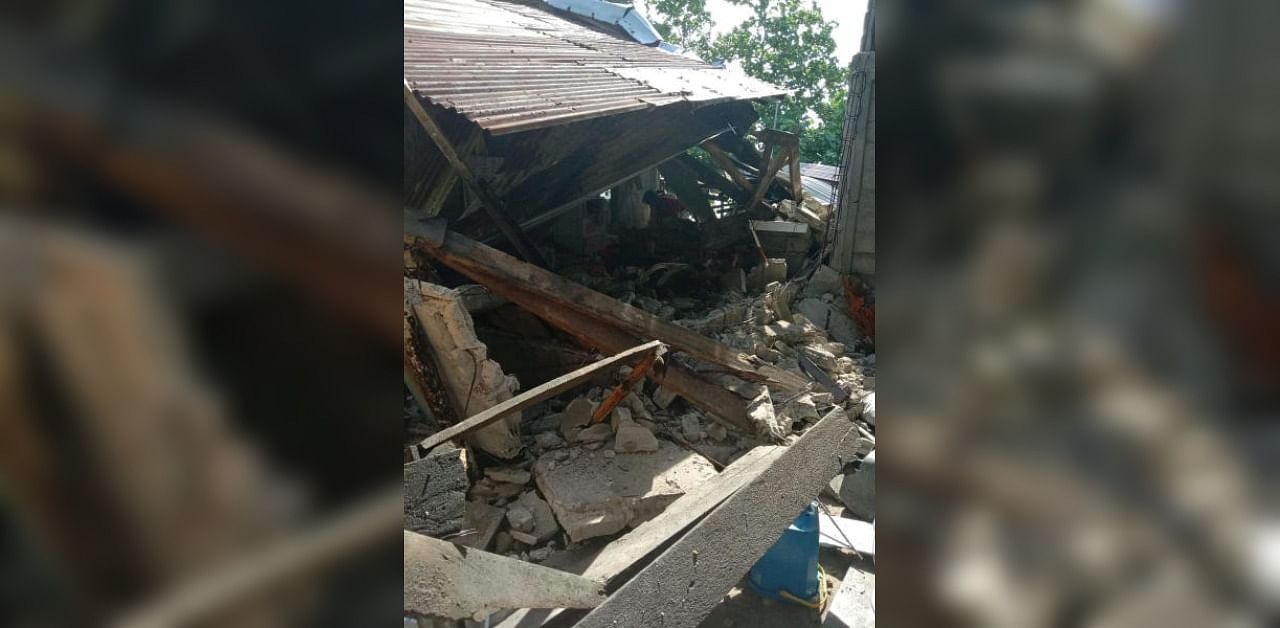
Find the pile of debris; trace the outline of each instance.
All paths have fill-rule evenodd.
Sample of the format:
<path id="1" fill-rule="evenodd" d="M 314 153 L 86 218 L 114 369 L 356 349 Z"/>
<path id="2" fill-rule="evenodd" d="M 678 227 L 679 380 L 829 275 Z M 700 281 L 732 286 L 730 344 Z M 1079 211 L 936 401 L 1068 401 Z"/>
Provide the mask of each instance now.
<path id="1" fill-rule="evenodd" d="M 503 302 L 503 282 L 447 288 L 419 280 L 406 281 L 409 320 L 419 335 L 416 354 L 434 364 L 438 390 L 449 391 L 470 418 L 411 447 L 405 470 L 405 530 L 527 562 L 556 564 L 580 560 L 583 553 L 605 556 L 645 522 L 653 521 L 683 497 L 711 490 L 736 466 L 754 462 L 751 456 L 792 446 L 825 417 L 838 415 L 855 439 L 845 462 L 855 462 L 874 448 L 875 348 L 850 309 L 846 282 L 836 271 L 820 264 L 808 279 L 769 283 L 757 292 L 728 276 L 713 293 L 698 281 L 686 282 L 687 292 L 673 292 L 677 273 L 692 274 L 687 265 L 665 263 L 645 268 L 631 267 L 568 274 L 625 313 L 641 312 L 670 326 L 649 325 L 658 340 L 605 359 L 516 395 L 519 384 L 488 356 L 488 347 L 478 339 L 468 304 L 482 313 Z M 668 387 L 671 372 L 680 368 L 734 395 L 745 407 L 745 421 L 732 421 Z M 873 520 L 874 476 L 864 471 L 828 488 L 857 517 Z M 729 368 L 702 350 L 698 356 L 677 349 L 687 341 L 678 332 L 692 333 L 753 366 L 789 373 L 786 383 Z M 582 543 L 602 537 L 612 545 Z M 414 395 L 429 396 L 423 384 Z M 863 469 L 874 467 L 874 453 Z"/>

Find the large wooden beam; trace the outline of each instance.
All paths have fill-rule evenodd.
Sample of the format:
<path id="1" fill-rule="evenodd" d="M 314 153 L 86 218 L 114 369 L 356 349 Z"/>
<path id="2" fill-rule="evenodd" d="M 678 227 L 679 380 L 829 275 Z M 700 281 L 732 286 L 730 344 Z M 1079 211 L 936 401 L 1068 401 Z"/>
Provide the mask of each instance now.
<path id="1" fill-rule="evenodd" d="M 404 229 L 411 244 L 457 271 L 541 316 L 535 307 L 549 304 L 574 311 L 641 338 L 657 339 L 695 358 L 716 364 L 744 379 L 766 383 L 788 391 L 799 391 L 808 383 L 805 377 L 772 366 L 753 363 L 742 354 L 716 341 L 663 320 L 641 309 L 626 304 L 455 233 L 447 231 L 435 220 L 429 227 L 425 222 L 408 221 Z M 519 288 L 521 300 L 507 294 L 511 288 Z"/>
<path id="2" fill-rule="evenodd" d="M 609 545 L 592 561 L 583 574 L 587 578 L 609 582 L 644 559 L 755 478 L 787 449 L 781 446 L 763 446 L 754 448 L 728 466 L 719 475 L 704 482 L 675 501 L 655 518 L 645 522 Z"/>
<path id="3" fill-rule="evenodd" d="M 538 295 L 524 291 L 516 286 L 502 283 L 495 279 L 493 285 L 502 285 L 503 294 L 548 323 L 573 337 L 579 344 L 587 348 L 603 352 L 619 352 L 638 343 L 638 337 L 603 323 L 599 318 L 588 316 L 557 303 L 550 303 Z M 745 400 L 722 386 L 710 383 L 675 361 L 668 361 L 660 378 L 652 371 L 648 374 L 650 379 L 674 392 L 705 412 L 713 419 L 729 427 L 749 433 L 755 432 L 747 417 L 747 404 Z"/>
<path id="4" fill-rule="evenodd" d="M 547 266 L 546 261 L 528 239 L 520 228 L 504 213 L 502 203 L 495 197 L 477 180 L 469 166 L 461 157 L 443 131 L 422 105 L 405 81 L 403 96 L 407 106 L 452 166 L 457 175 L 481 201 L 482 206 L 494 223 L 525 260 L 543 267 Z"/>
<path id="5" fill-rule="evenodd" d="M 772 145 L 766 145 L 765 157 L 768 161 L 767 167 L 764 167 L 761 172 L 761 176 L 751 200 L 746 205 L 746 210 L 752 210 L 762 201 L 764 196 L 777 174 L 786 159 L 786 154 L 785 150 L 779 150 L 777 155 L 769 160 L 769 152 L 772 148 Z"/>
<path id="6" fill-rule="evenodd" d="M 738 186 L 748 194 L 749 194 L 755 189 L 742 173 L 729 155 L 719 146 L 715 143 L 715 139 L 702 143 L 702 146 L 725 171 Z"/>
<path id="7" fill-rule="evenodd" d="M 741 579 L 751 566 L 776 542 L 791 521 L 858 452 L 871 446 L 860 438 L 852 420 L 838 407 L 817 423 L 747 486 L 741 488 L 649 565 L 576 624 L 577 628 L 630 627 L 694 627 L 704 618 Z"/>
<path id="8" fill-rule="evenodd" d="M 571 389 L 598 373 L 611 367 L 647 359 L 665 351 L 665 346 L 660 341 L 651 341 L 606 358 L 540 385 L 483 411 L 459 423 L 430 436 L 419 444 L 422 448 L 428 450 L 440 444 L 489 425 L 512 413 L 519 411 Z"/>
<path id="9" fill-rule="evenodd" d="M 403 531 L 403 595 L 405 611 L 445 619 L 481 619 L 499 610 L 522 608 L 592 608 L 604 600 L 602 584 L 580 576 L 507 557 L 457 545 L 407 531 Z"/>

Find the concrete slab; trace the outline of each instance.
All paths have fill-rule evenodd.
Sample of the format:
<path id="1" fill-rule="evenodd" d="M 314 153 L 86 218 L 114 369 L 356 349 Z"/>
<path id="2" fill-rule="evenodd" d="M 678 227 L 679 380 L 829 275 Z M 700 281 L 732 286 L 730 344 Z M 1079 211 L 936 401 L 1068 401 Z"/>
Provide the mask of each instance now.
<path id="1" fill-rule="evenodd" d="M 874 573 L 864 571 L 852 566 L 848 571 L 830 602 L 826 616 L 822 624 L 823 628 L 875 628 L 875 577 Z"/>
<path id="2" fill-rule="evenodd" d="M 535 481 L 557 519 L 573 542 L 614 533 L 638 524 L 661 512 L 666 506 L 689 490 L 717 474 L 712 464 L 703 457 L 666 441 L 658 440 L 658 451 L 642 453 L 617 453 L 611 458 L 601 452 L 576 448 L 581 453 L 563 462 L 557 462 L 552 454 L 543 454 L 533 467 Z"/>

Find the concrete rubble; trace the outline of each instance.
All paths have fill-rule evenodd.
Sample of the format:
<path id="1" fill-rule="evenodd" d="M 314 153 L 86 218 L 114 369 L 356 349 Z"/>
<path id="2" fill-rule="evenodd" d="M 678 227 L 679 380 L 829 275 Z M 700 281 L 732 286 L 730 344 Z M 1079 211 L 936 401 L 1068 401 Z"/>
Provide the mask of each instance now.
<path id="1" fill-rule="evenodd" d="M 820 260 L 819 249 L 831 210 L 807 197 L 801 201 L 765 199 L 759 209 L 777 214 L 765 221 L 753 215 L 677 227 L 702 231 L 700 240 L 635 224 L 610 252 L 558 249 L 549 270 L 527 267 L 486 287 L 473 284 L 463 293 L 425 282 L 414 282 L 422 296 L 414 310 L 447 379 L 450 394 L 465 418 L 515 396 L 519 388 L 476 334 L 497 339 L 535 335 L 543 346 L 558 344 L 587 356 L 570 365 L 547 366 L 546 379 L 528 382 L 530 390 L 575 369 L 653 340 L 669 346 L 649 363 L 610 364 L 594 376 L 519 406 L 523 409 L 468 435 L 468 443 L 485 454 L 469 462 L 466 450 L 436 451 L 406 466 L 406 528 L 433 536 L 457 534 L 468 546 L 526 562 L 554 565 L 581 551 L 594 551 L 618 538 L 718 476 L 738 460 L 749 462 L 769 445 L 788 449 L 828 415 L 848 415 L 869 442 L 875 437 L 874 323 L 854 303 L 873 303 L 875 289 L 858 276 L 854 282 Z M 836 522 L 870 528 L 874 517 L 874 451 L 853 472 L 833 479 L 825 503 L 845 512 Z M 516 355 L 522 380 L 552 355 Z M 510 287 L 538 273 L 553 290 L 515 289 Z M 715 396 L 670 376 L 673 368 L 716 392 Z M 595 292 L 592 303 L 568 302 L 579 286 Z M 591 419 L 606 399 L 618 402 L 596 422 Z M 574 222 L 555 224 L 558 238 L 574 230 Z M 408 499 L 410 489 L 433 497 L 429 508 L 423 498 Z M 627 379 L 636 368 L 652 368 L 634 382 Z M 843 610 L 828 617 L 830 622 L 853 616 Z M 501 276 L 506 267 L 494 264 L 486 272 Z M 449 474 L 427 472 L 447 465 Z M 484 284 L 487 276 L 467 277 Z"/>
<path id="2" fill-rule="evenodd" d="M 620 453 L 611 458 L 598 452 L 586 451 L 562 464 L 554 464 L 554 454 L 545 454 L 534 464 L 534 474 L 538 487 L 571 540 L 577 542 L 594 537 L 612 534 L 640 523 L 656 514 L 688 490 L 716 474 L 714 467 L 703 457 L 666 441 L 657 441 L 657 449 L 642 453 Z"/>

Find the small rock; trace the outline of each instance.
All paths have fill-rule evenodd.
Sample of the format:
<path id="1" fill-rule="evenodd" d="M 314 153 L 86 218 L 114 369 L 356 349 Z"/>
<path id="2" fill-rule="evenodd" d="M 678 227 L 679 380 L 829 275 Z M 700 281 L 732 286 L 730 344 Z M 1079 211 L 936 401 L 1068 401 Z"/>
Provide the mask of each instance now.
<path id="1" fill-rule="evenodd" d="M 620 425 L 633 423 L 632 412 L 629 408 L 620 405 L 615 407 L 611 413 L 611 429 L 616 432 Z"/>
<path id="2" fill-rule="evenodd" d="M 528 511 L 533 516 L 533 529 L 528 532 L 534 536 L 539 543 L 548 540 L 558 532 L 560 528 L 548 503 L 543 500 L 533 491 L 529 491 L 522 494 L 516 504 Z"/>
<path id="3" fill-rule="evenodd" d="M 497 482 L 504 482 L 520 484 L 527 484 L 531 478 L 530 472 L 520 469 L 508 467 L 490 467 L 485 470 L 485 475 L 489 478 Z"/>
<path id="4" fill-rule="evenodd" d="M 612 458 L 616 455 L 615 451 L 611 450 L 606 450 L 601 454 L 606 458 Z"/>
<path id="5" fill-rule="evenodd" d="M 615 451 L 621 453 L 649 452 L 658 450 L 658 441 L 651 431 L 636 424 L 623 426 L 618 432 L 614 446 Z"/>
<path id="6" fill-rule="evenodd" d="M 871 392 L 867 397 L 862 400 L 860 410 L 860 417 L 870 425 L 876 426 L 875 407 L 875 392 Z"/>
<path id="7" fill-rule="evenodd" d="M 697 416 L 691 413 L 681 416 L 681 430 L 686 439 L 693 441 L 697 441 L 701 440 L 703 436 L 703 432 L 701 424 Z"/>
<path id="8" fill-rule="evenodd" d="M 564 442 L 559 435 L 551 431 L 547 431 L 538 433 L 534 435 L 534 440 L 537 445 L 544 449 L 552 449 L 562 446 Z"/>
<path id="9" fill-rule="evenodd" d="M 510 536 L 515 540 L 530 546 L 537 544 L 538 540 L 537 537 L 531 534 L 512 529 L 509 532 Z"/>
<path id="10" fill-rule="evenodd" d="M 596 406 L 592 401 L 585 397 L 578 397 L 569 403 L 562 415 L 560 430 L 567 440 L 573 441 L 573 434 L 577 429 L 587 426 Z"/>
<path id="11" fill-rule="evenodd" d="M 588 443 L 598 442 L 606 440 L 613 435 L 613 429 L 609 424 L 603 423 L 593 425 L 580 431 L 577 436 L 577 441 Z"/>
<path id="12" fill-rule="evenodd" d="M 673 402 L 677 395 L 672 391 L 664 387 L 660 386 L 653 393 L 652 398 L 655 404 L 660 408 L 666 409 Z"/>
<path id="13" fill-rule="evenodd" d="M 560 461 L 562 462 L 570 459 L 571 455 L 570 451 L 561 449 L 554 452 L 554 457 L 555 461 Z"/>
<path id="14" fill-rule="evenodd" d="M 710 438 L 716 441 L 723 441 L 727 436 L 727 429 L 721 424 L 717 422 L 712 422 L 707 426 L 706 431 Z"/>
<path id="15" fill-rule="evenodd" d="M 521 532 L 532 532 L 534 528 L 534 516 L 530 510 L 519 504 L 511 506 L 507 511 L 506 516 L 507 520 L 512 529 Z"/>
<path id="16" fill-rule="evenodd" d="M 529 554 L 530 559 L 537 562 L 541 562 L 550 557 L 552 550 L 548 547 L 542 547 L 531 550 Z"/>

